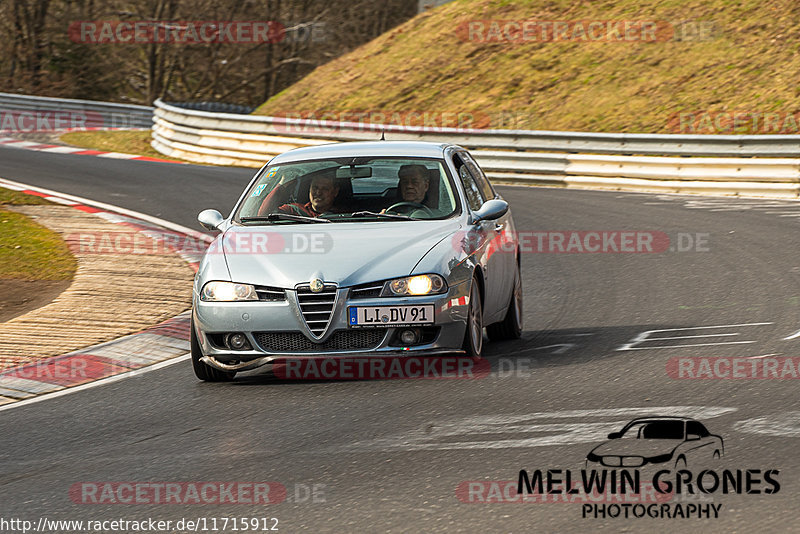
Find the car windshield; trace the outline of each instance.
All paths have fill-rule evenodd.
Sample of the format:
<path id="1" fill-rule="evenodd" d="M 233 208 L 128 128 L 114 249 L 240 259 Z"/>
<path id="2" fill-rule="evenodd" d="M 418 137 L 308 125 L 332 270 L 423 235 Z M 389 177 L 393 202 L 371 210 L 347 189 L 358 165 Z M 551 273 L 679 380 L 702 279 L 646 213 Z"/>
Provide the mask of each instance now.
<path id="1" fill-rule="evenodd" d="M 624 433 L 622 437 L 626 439 L 671 439 L 684 440 L 684 421 L 661 420 L 663 421 L 649 421 L 635 424 L 629 427 Z"/>
<path id="2" fill-rule="evenodd" d="M 269 166 L 263 170 L 248 192 L 234 219 L 243 224 L 263 224 L 313 222 L 392 221 L 447 218 L 459 211 L 455 189 L 442 160 L 417 158 L 348 158 L 344 159 L 317 160 Z"/>

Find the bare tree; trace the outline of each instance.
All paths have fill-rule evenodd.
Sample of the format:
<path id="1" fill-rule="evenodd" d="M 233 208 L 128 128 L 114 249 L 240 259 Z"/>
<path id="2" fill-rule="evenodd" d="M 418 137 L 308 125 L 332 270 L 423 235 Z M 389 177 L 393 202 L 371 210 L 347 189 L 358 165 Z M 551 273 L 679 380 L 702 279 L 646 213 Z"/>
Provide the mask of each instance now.
<path id="1" fill-rule="evenodd" d="M 257 105 L 294 83 L 320 65 L 366 42 L 416 14 L 416 0 L 387 0 L 379 3 L 372 0 L 102 0 L 0 0 L 0 89 L 49 95 L 150 103 L 158 97 L 176 101 L 208 100 Z M 117 43 L 84 42 L 69 35 L 66 29 L 78 21 L 151 21 L 155 24 L 172 25 L 187 21 L 272 21 L 286 28 L 281 39 L 271 39 L 267 42 L 232 43 L 228 42 L 179 43 L 162 41 Z"/>

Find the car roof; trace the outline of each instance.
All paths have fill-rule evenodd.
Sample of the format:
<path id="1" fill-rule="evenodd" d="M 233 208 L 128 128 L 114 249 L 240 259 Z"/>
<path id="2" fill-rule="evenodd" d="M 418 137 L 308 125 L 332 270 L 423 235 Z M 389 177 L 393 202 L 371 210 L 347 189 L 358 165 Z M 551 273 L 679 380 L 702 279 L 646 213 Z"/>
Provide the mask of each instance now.
<path id="1" fill-rule="evenodd" d="M 317 159 L 352 157 L 400 157 L 443 158 L 445 149 L 452 145 L 445 143 L 440 143 L 409 141 L 370 141 L 368 142 L 354 142 L 334 143 L 300 148 L 291 150 L 277 156 L 270 161 L 270 165 Z"/>
<path id="2" fill-rule="evenodd" d="M 676 421 L 693 422 L 697 422 L 695 419 L 686 417 L 668 416 L 652 416 L 648 417 L 644 417 L 635 419 L 630 421 L 628 425 L 635 423 L 653 421 L 672 420 Z"/>

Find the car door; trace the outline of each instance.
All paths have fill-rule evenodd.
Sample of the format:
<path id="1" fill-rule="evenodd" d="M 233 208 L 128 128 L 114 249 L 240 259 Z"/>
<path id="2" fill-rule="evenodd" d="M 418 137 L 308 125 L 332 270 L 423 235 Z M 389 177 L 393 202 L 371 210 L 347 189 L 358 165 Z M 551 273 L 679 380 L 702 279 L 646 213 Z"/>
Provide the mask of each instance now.
<path id="1" fill-rule="evenodd" d="M 494 252 L 494 243 L 498 233 L 496 224 L 501 221 L 481 221 L 472 228 L 479 233 L 481 246 L 475 252 L 475 262 L 480 265 L 483 272 L 485 289 L 483 306 L 484 310 L 484 320 L 486 324 L 496 321 L 501 304 L 504 299 L 502 290 L 504 282 L 503 277 L 503 265 L 502 254 Z M 464 191 L 470 211 L 477 212 L 487 199 L 479 186 L 472 171 L 466 163 L 465 152 L 461 151 L 455 151 L 452 156 L 454 165 L 457 170 L 458 177 Z"/>
<path id="2" fill-rule="evenodd" d="M 511 293 L 513 289 L 516 266 L 515 241 L 515 231 L 510 211 L 489 225 L 494 230 L 495 236 L 492 247 L 489 253 L 494 261 L 494 269 L 493 276 L 498 279 L 498 310 L 499 316 L 496 320 L 502 320 L 511 297 Z M 467 167 L 473 175 L 484 200 L 496 198 L 501 198 L 493 188 L 485 174 L 474 159 L 468 152 L 464 151 L 461 155 Z"/>
<path id="3" fill-rule="evenodd" d="M 710 434 L 704 426 L 699 421 L 688 421 L 686 424 L 686 440 L 687 449 L 686 456 L 691 465 L 702 465 L 706 462 L 713 459 L 716 444 L 714 439 L 711 439 Z"/>

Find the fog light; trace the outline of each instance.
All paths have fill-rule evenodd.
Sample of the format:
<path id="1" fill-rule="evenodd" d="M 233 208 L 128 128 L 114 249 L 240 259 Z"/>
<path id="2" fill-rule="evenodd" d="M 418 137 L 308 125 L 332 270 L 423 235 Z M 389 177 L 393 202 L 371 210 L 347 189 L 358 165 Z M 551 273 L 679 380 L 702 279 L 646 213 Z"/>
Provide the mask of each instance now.
<path id="1" fill-rule="evenodd" d="M 418 343 L 419 337 L 417 330 L 407 329 L 400 332 L 400 341 L 405 345 L 412 345 Z"/>
<path id="2" fill-rule="evenodd" d="M 244 348 L 248 344 L 247 339 L 245 335 L 241 333 L 233 333 L 226 336 L 226 345 L 230 348 L 234 350 L 240 350 Z"/>

